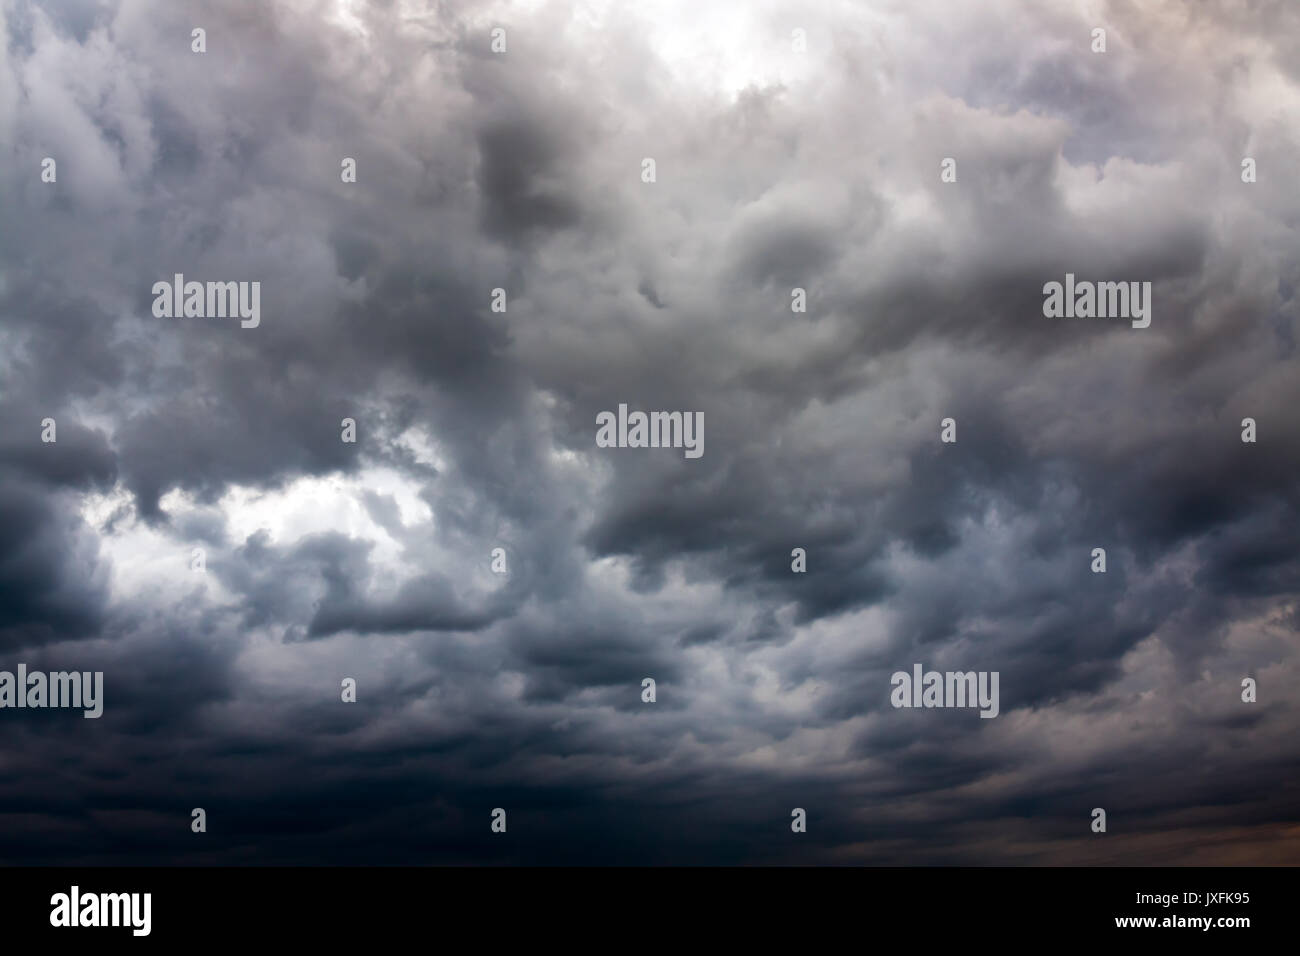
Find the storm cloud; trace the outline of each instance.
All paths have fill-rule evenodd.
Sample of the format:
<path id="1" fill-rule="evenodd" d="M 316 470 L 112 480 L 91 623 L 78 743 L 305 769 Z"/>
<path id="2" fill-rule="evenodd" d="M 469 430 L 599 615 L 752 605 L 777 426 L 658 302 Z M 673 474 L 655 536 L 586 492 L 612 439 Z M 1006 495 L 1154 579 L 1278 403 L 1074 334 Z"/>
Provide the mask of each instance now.
<path id="1" fill-rule="evenodd" d="M 1300 14 L 1293 3 L 1055 2 L 585 2 L 0 0 L 0 668 L 103 670 L 104 716 L 4 708 L 0 857 L 5 863 L 1254 864 L 1299 861 L 1300 375 L 1296 349 L 1300 279 Z M 1000 672 L 1001 713 L 891 707 L 890 675 L 917 662 L 935 670 Z M 1151 325 L 1043 315 L 1043 286 L 1067 275 L 1152 284 Z M 596 447 L 596 415 L 619 407 L 703 413 L 707 451 Z M 261 320 L 153 316 L 151 287 L 174 276 L 261 283 Z M 508 834 L 490 832 L 492 808 L 508 810 Z M 1108 833 L 1090 832 L 1092 808 L 1107 809 Z M 208 833 L 190 832 L 193 807 L 207 810 Z M 808 810 L 807 833 L 790 831 L 794 807 Z"/>

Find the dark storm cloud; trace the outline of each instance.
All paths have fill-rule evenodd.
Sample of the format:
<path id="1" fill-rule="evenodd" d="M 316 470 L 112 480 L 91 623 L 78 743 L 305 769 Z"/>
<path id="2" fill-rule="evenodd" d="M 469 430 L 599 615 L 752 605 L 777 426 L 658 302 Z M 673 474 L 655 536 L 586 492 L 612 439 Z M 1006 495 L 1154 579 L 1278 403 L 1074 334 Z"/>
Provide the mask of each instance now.
<path id="1" fill-rule="evenodd" d="M 21 482 L 5 471 L 5 486 L 0 492 L 0 529 L 6 545 L 0 564 L 0 644 L 11 653 L 54 640 L 78 640 L 95 634 L 100 624 L 106 601 L 104 583 L 98 571 L 97 541 L 63 503 L 49 500 L 49 490 Z"/>
<path id="2" fill-rule="evenodd" d="M 509 241 L 536 230 L 555 231 L 578 224 L 580 217 L 579 206 L 562 185 L 547 181 L 569 166 L 557 133 L 527 114 L 500 120 L 484 127 L 478 134 L 480 161 L 478 183 L 484 208 L 483 221 L 484 231 L 492 237 Z"/>
<path id="3" fill-rule="evenodd" d="M 60 4 L 5 0 L 0 88 L 0 497 L 0 648 L 28 665 L 105 671 L 106 716 L 4 711 L 16 774 L 0 791 L 6 862 L 62 862 L 168 862 L 1038 863 L 1295 859 L 1281 825 L 1294 818 L 1295 706 L 1300 449 L 1294 188 L 1296 81 L 1291 7 L 1114 3 L 1088 21 L 1067 6 L 1003 1 L 922 11 L 901 3 L 731 9 L 724 30 L 668 5 L 606 9 L 594 27 L 560 4 Z M 936 670 L 999 670 L 1002 714 L 891 708 L 889 676 L 919 661 Z M 1067 274 L 1154 284 L 1153 323 L 1042 317 L 1042 286 Z M 594 447 L 596 413 L 619 407 L 704 412 L 704 455 Z M 263 322 L 153 318 L 151 286 L 180 271 L 188 279 L 261 281 Z M 1119 821 L 1105 848 L 1085 838 L 1092 806 Z M 509 841 L 488 832 L 494 806 L 510 810 Z M 1240 703 L 1240 678 L 1259 677 L 1260 703 Z M 787 52 L 791 27 L 808 29 L 808 53 Z M 209 810 L 210 833 L 189 833 L 193 806 Z M 507 27 L 508 54 L 491 53 L 488 30 Z M 789 832 L 794 806 L 809 809 L 809 833 Z M 39 181 L 42 157 L 58 158 L 58 183 Z M 1259 182 L 1240 182 L 1244 155 L 1259 159 Z M 1090 52 L 1092 27 L 1108 28 L 1108 53 Z M 1241 418 L 1258 419 L 1259 442 L 1240 442 Z M 58 419 L 58 443 L 39 442 L 43 417 Z M 208 53 L 189 52 L 192 27 L 207 29 Z M 1107 574 L 1089 572 L 1092 548 L 1107 548 Z M 957 419 L 957 444 L 938 442 L 943 418 Z M 357 159 L 357 183 L 339 181 L 343 157 Z M 808 313 L 791 312 L 791 288 L 807 290 Z M 339 441 L 343 418 L 357 421 L 357 444 Z M 791 573 L 793 548 L 807 550 L 808 573 Z M 957 159 L 957 183 L 939 180 L 944 157 Z M 657 680 L 656 704 L 641 703 L 642 678 Z"/>

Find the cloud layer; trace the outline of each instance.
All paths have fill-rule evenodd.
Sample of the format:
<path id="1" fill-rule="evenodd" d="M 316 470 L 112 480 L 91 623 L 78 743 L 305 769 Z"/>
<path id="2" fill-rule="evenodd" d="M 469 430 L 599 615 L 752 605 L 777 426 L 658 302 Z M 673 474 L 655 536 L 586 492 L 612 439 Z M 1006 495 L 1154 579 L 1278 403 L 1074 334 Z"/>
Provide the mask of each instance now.
<path id="1" fill-rule="evenodd" d="M 823 3 L 293 2 L 224 4 L 0 0 L 0 668 L 104 670 L 105 716 L 5 709 L 0 854 L 5 863 L 1298 863 L 1300 500 L 1299 236 L 1300 14 L 1293 3 Z M 935 669 L 1000 671 L 1001 716 L 890 707 L 890 675 L 919 661 Z M 1043 318 L 1042 285 L 1065 276 L 1153 283 L 1153 322 Z M 706 454 L 595 447 L 596 413 L 619 407 L 703 412 Z M 262 321 L 153 317 L 150 289 L 175 275 L 262 283 Z M 508 809 L 508 834 L 489 832 L 491 808 Z M 206 808 L 209 833 L 190 833 L 191 808 Z M 1108 810 L 1108 833 L 1089 832 L 1092 808 Z M 790 832 L 793 807 L 808 809 L 808 833 Z M 1258 680 L 1259 702 L 1240 701 L 1246 676 Z M 807 573 L 791 572 L 791 549 L 807 550 Z M 1107 573 L 1089 571 L 1095 547 L 1107 549 Z M 357 680 L 357 703 L 340 701 L 343 678 Z"/>

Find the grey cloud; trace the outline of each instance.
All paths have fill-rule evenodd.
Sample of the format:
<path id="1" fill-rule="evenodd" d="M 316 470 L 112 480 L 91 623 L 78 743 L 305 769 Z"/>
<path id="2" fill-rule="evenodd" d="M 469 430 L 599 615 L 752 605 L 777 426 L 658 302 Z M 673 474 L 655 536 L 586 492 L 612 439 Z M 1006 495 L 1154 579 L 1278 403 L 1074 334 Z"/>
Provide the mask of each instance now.
<path id="1" fill-rule="evenodd" d="M 323 4 L 12 3 L 1 6 L 0 140 L 15 147 L 0 177 L 0 644 L 14 661 L 105 670 L 111 701 L 101 722 L 4 711 L 18 782 L 0 786 L 0 808 L 31 823 L 0 841 L 0 856 L 23 863 L 173 862 L 1027 863 L 1285 860 L 1295 733 L 1297 551 L 1300 381 L 1294 370 L 1297 199 L 1284 172 L 1300 144 L 1270 103 L 1297 103 L 1290 5 L 1201 4 L 1173 31 L 1165 7 L 1107 4 L 1110 53 L 1088 51 L 1089 23 L 1072 11 L 1016 0 L 944 4 L 925 17 L 908 5 L 735 9 L 730 31 L 704 37 L 722 76 L 754 70 L 741 89 L 711 85 L 708 59 L 683 56 L 693 24 L 651 23 L 655 11 L 614 5 L 594 27 L 555 5 L 503 8 L 510 52 L 490 53 L 486 15 L 472 3 L 358 5 L 351 27 Z M 888 677 L 913 664 L 1001 672 L 1002 715 L 892 709 Z M 1041 286 L 1065 275 L 1153 282 L 1153 324 L 1043 318 Z M 174 275 L 262 282 L 263 324 L 151 316 L 151 283 Z M 595 414 L 620 405 L 705 413 L 705 454 L 594 447 Z M 1131 842 L 1097 849 L 1078 807 L 1123 806 Z M 218 809 L 224 835 L 196 845 L 179 806 Z M 484 808 L 508 806 L 520 843 L 489 842 Z M 783 52 L 794 13 L 810 32 L 804 58 Z M 1239 703 L 1239 678 L 1260 673 L 1261 703 Z M 809 834 L 788 833 L 790 807 L 810 809 Z M 1259 183 L 1239 181 L 1246 149 L 1260 159 Z M 43 156 L 59 157 L 58 184 L 38 181 Z M 193 24 L 208 29 L 208 54 L 188 51 Z M 207 576 L 188 571 L 193 546 L 207 548 Z M 790 312 L 792 286 L 809 290 L 808 314 Z M 59 420 L 57 445 L 38 440 L 44 416 Z M 358 183 L 339 181 L 342 157 L 358 159 Z M 1239 440 L 1244 416 L 1259 420 L 1258 443 Z M 959 441 L 941 445 L 938 423 L 951 415 Z M 339 700 L 345 676 L 359 680 L 356 705 Z M 808 550 L 808 573 L 790 572 L 793 547 Z M 1109 552 L 1105 576 L 1088 570 L 1096 546 Z M 339 441 L 342 418 L 357 420 L 358 443 Z M 657 159 L 658 182 L 640 182 L 644 156 Z M 938 179 L 946 156 L 958 159 L 957 183 Z M 658 702 L 640 702 L 642 678 L 657 680 Z M 493 547 L 507 551 L 508 574 L 489 569 Z"/>

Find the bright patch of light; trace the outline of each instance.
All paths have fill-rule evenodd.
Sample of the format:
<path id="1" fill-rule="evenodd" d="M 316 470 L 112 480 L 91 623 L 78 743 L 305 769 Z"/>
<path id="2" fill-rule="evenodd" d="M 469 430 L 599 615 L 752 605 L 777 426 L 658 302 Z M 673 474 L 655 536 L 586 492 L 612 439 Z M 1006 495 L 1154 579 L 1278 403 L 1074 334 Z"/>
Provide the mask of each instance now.
<path id="1" fill-rule="evenodd" d="M 333 532 L 374 542 L 378 548 L 374 556 L 396 558 L 396 544 L 390 532 L 372 518 L 363 500 L 366 491 L 394 498 L 403 528 L 433 522 L 433 512 L 418 495 L 419 487 L 391 469 L 365 469 L 356 476 L 335 475 L 299 478 L 276 490 L 266 491 L 236 485 L 231 487 L 217 505 L 226 517 L 230 536 L 238 541 L 265 529 L 274 543 L 282 547 L 308 535 Z"/>
<path id="2" fill-rule="evenodd" d="M 198 573 L 192 569 L 193 549 L 201 546 L 206 552 L 205 561 L 213 560 L 213 552 L 208 544 L 200 542 L 181 542 L 163 525 L 152 527 L 136 518 L 131 493 L 119 484 L 107 494 L 91 493 L 83 496 L 80 508 L 81 517 L 94 529 L 101 532 L 110 518 L 116 517 L 111 533 L 101 533 L 98 545 L 100 558 L 112 568 L 109 579 L 109 599 L 114 603 L 148 597 L 158 604 L 167 605 L 177 600 L 189 600 L 197 588 L 207 592 L 209 600 L 224 601 L 231 597 L 221 586 L 216 575 Z M 174 507 L 183 502 L 192 508 L 192 503 L 179 493 L 174 492 L 162 498 L 159 505 Z"/>
<path id="3" fill-rule="evenodd" d="M 411 452 L 417 462 L 424 465 L 429 465 L 437 469 L 441 472 L 448 468 L 445 460 L 440 453 L 439 445 L 426 430 L 418 427 L 410 427 L 396 439 L 396 444 Z"/>
<path id="4" fill-rule="evenodd" d="M 358 15 L 358 11 L 363 8 L 365 0 L 335 0 L 335 8 L 333 18 L 333 22 L 362 37 L 368 36 L 368 32 L 362 20 Z"/>
<path id="5" fill-rule="evenodd" d="M 643 34 L 650 49 L 678 83 L 701 92 L 720 92 L 731 97 L 750 86 L 787 85 L 815 64 L 808 54 L 793 52 L 792 30 L 809 29 L 814 25 L 796 18 L 772 16 L 766 5 L 755 0 L 733 3 L 701 3 L 696 0 L 641 0 L 633 6 L 620 0 L 586 0 L 572 16 L 586 28 L 598 31 L 612 18 L 633 17 L 643 28 Z"/>
<path id="6" fill-rule="evenodd" d="M 733 95 L 751 85 L 765 86 L 783 82 L 786 78 L 784 53 L 789 50 L 789 32 L 764 34 L 751 16 L 744 15 L 744 8 L 722 4 L 702 4 L 693 0 L 655 0 L 637 5 L 649 23 L 649 45 L 679 80 L 695 88 L 712 89 Z"/>
<path id="7" fill-rule="evenodd" d="M 130 509 L 133 502 L 132 494 L 123 486 L 119 484 L 106 493 L 91 492 L 82 496 L 79 509 L 80 515 L 86 523 L 97 530 L 116 512 L 122 509 Z"/>

